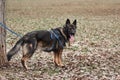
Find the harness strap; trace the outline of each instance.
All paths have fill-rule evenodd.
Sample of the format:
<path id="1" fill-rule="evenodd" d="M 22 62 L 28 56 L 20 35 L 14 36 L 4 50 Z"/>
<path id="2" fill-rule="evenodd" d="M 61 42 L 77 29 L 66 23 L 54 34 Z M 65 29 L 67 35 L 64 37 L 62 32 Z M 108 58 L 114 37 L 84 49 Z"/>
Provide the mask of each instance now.
<path id="1" fill-rule="evenodd" d="M 65 34 L 64 34 L 62 29 L 60 29 L 60 30 L 66 41 L 67 41 L 67 38 Z"/>
<path id="2" fill-rule="evenodd" d="M 51 35 L 51 38 L 54 39 L 53 36 L 54 35 L 56 39 L 57 39 L 59 43 L 62 47 L 63 48 L 64 47 L 60 39 L 59 38 L 58 34 L 56 33 L 59 33 L 52 30 L 50 31 Z"/>

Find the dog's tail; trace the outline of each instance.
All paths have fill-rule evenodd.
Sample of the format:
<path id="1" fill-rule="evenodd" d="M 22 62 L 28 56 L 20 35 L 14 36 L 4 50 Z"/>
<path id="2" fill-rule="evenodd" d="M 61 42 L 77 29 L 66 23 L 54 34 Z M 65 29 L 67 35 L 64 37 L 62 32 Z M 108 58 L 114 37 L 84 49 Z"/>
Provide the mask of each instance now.
<path id="1" fill-rule="evenodd" d="M 10 61 L 13 55 L 17 54 L 20 49 L 23 42 L 23 41 L 22 37 L 21 39 L 17 41 L 14 47 L 8 52 L 7 57 L 8 61 Z"/>

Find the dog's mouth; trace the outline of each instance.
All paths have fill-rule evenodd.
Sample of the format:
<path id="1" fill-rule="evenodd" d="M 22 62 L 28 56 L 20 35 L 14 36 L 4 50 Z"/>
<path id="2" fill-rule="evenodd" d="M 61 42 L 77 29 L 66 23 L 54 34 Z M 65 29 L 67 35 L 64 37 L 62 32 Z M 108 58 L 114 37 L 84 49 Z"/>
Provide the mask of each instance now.
<path id="1" fill-rule="evenodd" d="M 75 41 L 74 36 L 75 35 L 70 35 L 70 40 L 69 38 L 70 43 L 73 43 Z"/>

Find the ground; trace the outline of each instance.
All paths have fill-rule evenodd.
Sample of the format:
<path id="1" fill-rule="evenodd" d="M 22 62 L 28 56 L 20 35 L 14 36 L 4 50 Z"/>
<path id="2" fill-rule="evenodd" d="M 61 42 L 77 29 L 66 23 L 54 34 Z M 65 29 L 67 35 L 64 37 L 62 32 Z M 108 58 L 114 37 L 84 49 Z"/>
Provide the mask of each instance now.
<path id="1" fill-rule="evenodd" d="M 6 23 L 11 29 L 19 34 L 23 35 L 29 31 L 45 29 L 49 30 L 52 28 L 59 27 L 65 24 L 66 19 L 68 18 L 72 21 L 71 22 L 75 19 L 77 19 L 77 33 L 75 39 L 75 43 L 65 49 L 63 53 L 63 60 L 66 67 L 67 68 L 63 68 L 55 67 L 52 58 L 53 60 L 53 54 L 51 53 L 47 53 L 37 50 L 33 56 L 28 62 L 29 67 L 31 67 L 31 70 L 25 71 L 22 66 L 20 62 L 21 56 L 22 58 L 21 52 L 13 57 L 8 68 L 0 68 L 0 78 L 4 80 L 6 79 L 11 80 L 120 80 L 120 16 L 120 0 L 51 0 L 16 0 L 7 0 L 6 5 Z M 12 47 L 19 38 L 9 32 L 7 32 L 7 52 Z"/>

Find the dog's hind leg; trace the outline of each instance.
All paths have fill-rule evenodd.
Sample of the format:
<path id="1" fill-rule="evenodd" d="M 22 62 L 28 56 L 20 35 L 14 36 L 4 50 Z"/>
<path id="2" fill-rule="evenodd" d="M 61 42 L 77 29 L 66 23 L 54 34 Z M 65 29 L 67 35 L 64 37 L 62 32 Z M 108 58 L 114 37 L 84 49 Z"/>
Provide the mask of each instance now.
<path id="1" fill-rule="evenodd" d="M 31 59 L 31 57 L 36 49 L 36 42 L 32 42 L 34 43 L 24 44 L 22 48 L 24 49 L 22 49 L 23 53 L 23 56 L 21 60 L 22 65 L 27 71 L 28 68 L 26 64 L 26 62 L 30 57 Z"/>
<path id="2" fill-rule="evenodd" d="M 27 71 L 28 68 L 26 64 L 26 62 L 29 58 L 27 56 L 23 56 L 21 60 L 22 65 Z"/>

